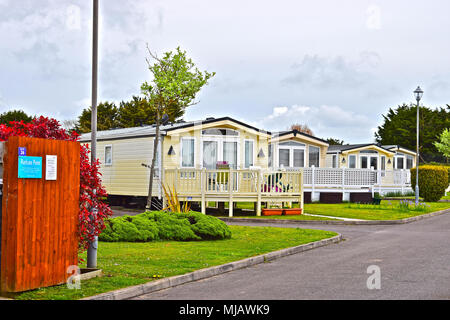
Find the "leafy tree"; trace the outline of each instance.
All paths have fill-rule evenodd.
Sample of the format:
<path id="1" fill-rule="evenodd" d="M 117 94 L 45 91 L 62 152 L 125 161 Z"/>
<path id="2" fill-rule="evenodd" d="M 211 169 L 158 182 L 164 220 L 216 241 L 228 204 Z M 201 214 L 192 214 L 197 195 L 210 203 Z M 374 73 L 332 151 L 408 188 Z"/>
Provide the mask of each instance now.
<path id="1" fill-rule="evenodd" d="M 447 159 L 450 158 L 450 130 L 447 128 L 441 133 L 440 138 L 440 142 L 434 142 L 435 147 L 444 155 Z"/>
<path id="2" fill-rule="evenodd" d="M 150 105 L 147 100 L 137 96 L 133 96 L 132 101 L 122 101 L 119 106 L 117 119 L 119 126 L 123 128 L 154 124 L 155 122 L 155 114 L 153 109 Z"/>
<path id="3" fill-rule="evenodd" d="M 309 128 L 309 126 L 305 124 L 300 124 L 296 123 L 290 126 L 290 130 L 296 130 L 296 131 L 304 133 L 312 136 L 314 135 L 313 131 Z"/>
<path id="4" fill-rule="evenodd" d="M 184 111 L 186 107 L 196 104 L 195 99 L 202 87 L 207 84 L 209 79 L 216 74 L 198 70 L 195 66 L 191 59 L 186 56 L 186 52 L 177 47 L 175 52 L 171 51 L 167 52 L 160 58 L 150 50 L 147 45 L 148 52 L 150 57 L 146 58 L 149 70 L 153 78 L 150 83 L 144 82 L 141 86 L 141 91 L 145 98 L 153 109 L 155 114 L 156 132 L 154 143 L 153 157 L 150 168 L 150 174 L 149 189 L 147 203 L 147 208 L 151 208 L 151 204 L 153 181 L 154 169 L 159 138 L 161 120 L 164 114 L 170 115 L 175 109 Z"/>
<path id="5" fill-rule="evenodd" d="M 341 140 L 333 138 L 327 138 L 326 140 L 329 145 L 344 145 L 344 140 Z"/>
<path id="6" fill-rule="evenodd" d="M 417 106 L 413 104 L 410 105 L 404 104 L 398 106 L 395 110 L 390 108 L 386 115 L 383 115 L 384 122 L 375 133 L 376 142 L 385 145 L 399 145 L 411 150 L 416 150 L 416 120 Z M 428 162 L 432 161 L 443 162 L 445 157 L 437 151 L 434 144 L 436 137 L 446 128 L 450 128 L 450 104 L 445 108 L 431 109 L 427 107 L 420 107 L 419 114 L 419 126 L 420 130 L 419 135 L 419 152 L 422 162 Z"/>
<path id="7" fill-rule="evenodd" d="M 28 115 L 22 110 L 10 110 L 0 114 L 0 124 L 4 124 L 9 126 L 10 121 L 23 121 L 24 123 L 28 123 L 32 121 L 33 117 Z"/>
<path id="8" fill-rule="evenodd" d="M 132 100 L 127 102 L 123 101 L 120 104 L 118 111 L 118 116 L 117 120 L 120 127 L 124 128 L 155 124 L 156 120 L 156 116 L 155 109 L 149 102 L 146 98 L 136 97 L 138 96 L 133 96 Z M 180 108 L 178 104 L 173 104 L 168 106 L 167 112 L 169 119 L 167 120 L 174 122 L 183 116 L 185 111 L 184 108 Z"/>
<path id="9" fill-rule="evenodd" d="M 118 116 L 118 110 L 117 106 L 113 103 L 107 102 L 103 102 L 98 105 L 97 110 L 97 128 L 99 131 L 112 129 L 119 127 Z M 83 110 L 81 114 L 78 119 L 78 123 L 75 129 L 78 133 L 84 133 L 91 132 L 91 107 Z"/>
<path id="10" fill-rule="evenodd" d="M 105 188 L 101 185 L 101 175 L 99 171 L 99 163 L 98 158 L 94 164 L 91 164 L 88 145 L 83 144 L 80 148 L 80 168 L 79 223 L 78 227 L 79 239 L 79 245 L 78 247 L 80 252 L 86 250 L 95 237 L 93 236 L 98 236 L 104 228 L 104 219 L 111 216 L 112 212 L 108 205 L 101 200 L 107 196 Z M 0 123 L 0 141 L 6 141 L 11 136 L 21 136 L 50 139 L 72 141 L 78 141 L 79 135 L 75 132 L 68 133 L 60 124 L 56 119 L 41 117 L 33 119 L 30 123 L 25 123 L 21 121 L 17 121 L 11 122 L 9 126 Z M 90 208 L 93 206 L 98 209 L 94 223 L 91 225 Z"/>

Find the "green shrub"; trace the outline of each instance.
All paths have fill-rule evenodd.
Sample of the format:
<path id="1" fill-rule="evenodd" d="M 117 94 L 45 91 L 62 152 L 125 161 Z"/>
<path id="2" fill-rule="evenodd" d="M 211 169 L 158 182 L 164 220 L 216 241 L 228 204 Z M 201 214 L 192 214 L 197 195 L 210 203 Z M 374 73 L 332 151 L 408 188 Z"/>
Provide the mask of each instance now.
<path id="1" fill-rule="evenodd" d="M 190 240 L 200 240 L 201 238 L 196 235 L 192 229 L 188 219 L 180 219 L 176 217 L 176 214 L 170 213 L 164 213 L 158 212 L 153 216 L 157 219 L 156 221 L 158 226 L 160 239 L 169 240 L 187 241 Z"/>
<path id="2" fill-rule="evenodd" d="M 222 221 L 212 216 L 208 216 L 200 213 L 191 213 L 187 216 L 191 224 L 191 228 L 195 233 L 197 235 L 203 239 L 209 239 L 213 240 L 220 239 L 226 239 L 231 238 L 231 232 L 227 225 Z"/>
<path id="3" fill-rule="evenodd" d="M 425 165 L 423 166 L 419 166 L 419 194 L 423 197 L 425 201 L 430 202 L 435 202 L 439 200 L 445 193 L 445 191 L 448 186 L 448 171 L 446 167 Z M 416 168 L 411 168 L 411 179 L 412 187 L 414 188 L 416 181 Z"/>
<path id="4" fill-rule="evenodd" d="M 155 240 L 159 238 L 159 232 L 158 227 L 155 221 L 153 221 L 145 217 L 145 216 L 138 215 L 131 218 L 131 222 L 136 226 L 140 233 L 143 240 L 144 241 L 148 241 Z"/>
<path id="5" fill-rule="evenodd" d="M 450 186 L 450 163 L 442 163 L 430 162 L 432 163 L 427 163 L 427 165 L 438 166 L 443 166 L 441 167 L 447 168 L 448 172 L 448 183 Z"/>
<path id="6" fill-rule="evenodd" d="M 157 230 L 156 226 L 152 227 L 152 222 L 149 220 L 142 219 L 138 217 L 134 217 L 126 215 L 111 219 L 105 222 L 106 227 L 103 231 L 99 236 L 99 240 L 111 242 L 124 241 L 130 242 L 145 241 L 153 240 L 157 238 Z"/>
<path id="7" fill-rule="evenodd" d="M 131 242 L 159 240 L 172 240 L 181 241 L 226 239 L 231 237 L 231 231 L 225 223 L 214 217 L 204 215 L 200 213 L 192 212 L 188 214 L 160 212 L 146 212 L 132 217 L 127 215 L 109 219 L 105 223 L 106 227 L 100 235 L 98 240 L 110 242 L 124 241 Z"/>

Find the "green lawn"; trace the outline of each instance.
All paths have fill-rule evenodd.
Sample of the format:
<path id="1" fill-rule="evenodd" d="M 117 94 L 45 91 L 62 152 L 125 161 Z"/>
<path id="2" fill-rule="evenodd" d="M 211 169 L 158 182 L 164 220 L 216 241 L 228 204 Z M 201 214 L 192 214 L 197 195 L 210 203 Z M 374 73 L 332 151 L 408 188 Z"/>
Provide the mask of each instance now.
<path id="1" fill-rule="evenodd" d="M 336 204 L 321 204 L 317 203 L 309 204 L 305 204 L 305 212 L 311 214 L 324 215 L 338 217 L 358 219 L 369 220 L 397 220 L 442 210 L 450 208 L 450 203 L 434 202 L 436 203 L 427 203 L 428 207 L 422 210 L 405 210 L 398 207 L 400 201 L 396 200 L 389 201 L 387 200 L 383 200 L 380 205 L 369 205 L 348 203 Z"/>
<path id="2" fill-rule="evenodd" d="M 98 265 L 105 273 L 104 277 L 82 281 L 80 290 L 70 290 L 65 285 L 35 290 L 16 295 L 14 299 L 77 299 L 129 286 L 140 284 L 161 278 L 184 274 L 196 270 L 222 264 L 281 249 L 336 236 L 334 232 L 318 230 L 283 228 L 255 227 L 231 226 L 232 238 L 227 240 L 183 242 L 169 241 L 158 241 L 143 243 L 113 243 L 99 242 Z"/>
<path id="3" fill-rule="evenodd" d="M 319 215 L 342 218 L 346 218 L 368 220 L 395 220 L 402 219 L 450 208 L 450 203 L 441 202 L 427 203 L 425 207 L 417 210 L 412 208 L 412 206 L 408 209 L 399 208 L 400 200 L 383 200 L 380 205 L 347 203 L 333 204 L 324 204 L 318 203 L 304 204 L 304 212 L 310 214 Z M 257 218 L 278 219 L 309 220 L 330 220 L 330 218 L 309 216 L 307 215 L 293 215 L 291 216 L 262 216 Z M 255 215 L 243 214 L 245 215 L 236 215 L 236 217 L 242 217 L 255 218 Z M 245 206 L 245 204 L 238 204 L 238 206 Z"/>

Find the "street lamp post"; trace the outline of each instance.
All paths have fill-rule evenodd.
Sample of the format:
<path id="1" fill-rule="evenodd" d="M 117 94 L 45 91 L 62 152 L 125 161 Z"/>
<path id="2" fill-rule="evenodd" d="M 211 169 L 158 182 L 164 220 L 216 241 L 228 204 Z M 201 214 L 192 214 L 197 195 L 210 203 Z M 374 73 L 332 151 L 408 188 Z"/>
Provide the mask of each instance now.
<path id="1" fill-rule="evenodd" d="M 97 148 L 97 92 L 98 70 L 98 20 L 99 0 L 93 0 L 93 40 L 92 63 L 92 91 L 91 114 L 91 165 L 94 165 L 97 157 L 96 154 Z M 89 245 L 87 253 L 87 268 L 97 268 L 97 251 L 98 241 L 96 236 L 95 238 Z M 91 213 L 91 222 L 94 223 L 94 217 L 97 213 L 97 208 L 92 208 Z"/>
<path id="2" fill-rule="evenodd" d="M 416 176 L 415 197 L 415 205 L 417 206 L 419 203 L 419 182 L 418 184 L 419 178 L 419 115 L 420 101 L 422 97 L 423 93 L 423 90 L 422 90 L 419 85 L 416 90 L 414 92 L 416 98 L 417 104 L 417 108 L 416 129 Z"/>

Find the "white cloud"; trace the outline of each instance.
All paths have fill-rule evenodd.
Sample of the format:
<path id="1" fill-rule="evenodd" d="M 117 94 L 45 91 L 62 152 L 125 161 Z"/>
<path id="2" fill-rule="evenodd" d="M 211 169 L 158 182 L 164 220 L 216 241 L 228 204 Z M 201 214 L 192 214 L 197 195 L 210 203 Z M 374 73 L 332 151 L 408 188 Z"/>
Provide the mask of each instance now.
<path id="1" fill-rule="evenodd" d="M 280 107 L 274 107 L 272 113 L 252 123 L 257 127 L 262 128 L 267 130 L 276 131 L 288 130 L 291 125 L 295 123 L 306 124 L 310 127 L 316 136 L 320 138 L 324 138 L 331 137 L 343 139 L 347 142 L 352 143 L 373 141 L 373 127 L 377 119 L 371 119 L 365 115 L 344 109 L 338 106 L 321 105 L 317 107 L 311 106 L 293 105 L 289 107 L 284 106 Z"/>
<path id="2" fill-rule="evenodd" d="M 331 57 L 315 55 L 305 55 L 300 63 L 296 63 L 292 66 L 290 74 L 282 80 L 282 84 L 293 85 L 299 85 L 311 87 L 330 88 L 344 88 L 361 86 L 372 80 L 373 77 L 372 72 L 374 68 L 379 65 L 381 58 L 374 52 L 365 51 L 361 53 L 358 59 L 353 60 L 347 59 L 342 56 L 337 56 Z"/>

